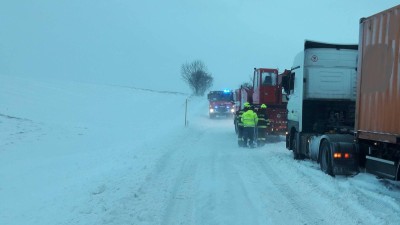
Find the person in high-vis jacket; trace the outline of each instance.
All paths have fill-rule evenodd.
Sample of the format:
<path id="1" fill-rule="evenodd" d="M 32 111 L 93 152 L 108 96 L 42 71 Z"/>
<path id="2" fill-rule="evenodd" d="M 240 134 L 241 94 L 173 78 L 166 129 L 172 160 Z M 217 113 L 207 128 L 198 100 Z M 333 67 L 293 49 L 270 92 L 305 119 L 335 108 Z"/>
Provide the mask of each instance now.
<path id="1" fill-rule="evenodd" d="M 244 106 L 244 108 L 236 112 L 235 120 L 235 124 L 237 125 L 236 129 L 238 137 L 238 146 L 241 147 L 245 147 L 243 137 L 243 124 L 241 120 L 242 116 L 245 111 L 246 108 L 250 107 L 250 104 L 247 102 L 245 102 L 243 106 Z"/>
<path id="2" fill-rule="evenodd" d="M 264 104 L 262 104 L 257 114 L 258 115 L 257 134 L 257 142 L 259 146 L 263 146 L 266 142 L 267 132 L 267 126 L 269 126 L 269 121 L 267 115 L 267 106 Z"/>
<path id="3" fill-rule="evenodd" d="M 255 133 L 255 128 L 258 122 L 258 118 L 257 114 L 253 111 L 250 105 L 249 106 L 245 108 L 245 112 L 242 115 L 241 122 L 242 120 L 243 126 L 243 139 L 245 148 L 247 146 L 253 148 L 255 147 L 254 139 Z"/>

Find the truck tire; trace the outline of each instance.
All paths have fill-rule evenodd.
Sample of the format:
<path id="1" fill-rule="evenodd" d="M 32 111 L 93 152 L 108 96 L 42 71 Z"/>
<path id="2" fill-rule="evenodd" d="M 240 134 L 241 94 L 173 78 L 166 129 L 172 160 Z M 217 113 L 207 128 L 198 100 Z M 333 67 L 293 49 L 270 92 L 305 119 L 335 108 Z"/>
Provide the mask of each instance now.
<path id="1" fill-rule="evenodd" d="M 297 151 L 297 140 L 296 135 L 297 137 L 297 132 L 293 132 L 293 135 L 291 137 L 291 148 L 293 152 L 293 157 L 296 161 L 297 160 L 301 159 L 300 155 Z"/>
<path id="2" fill-rule="evenodd" d="M 332 162 L 330 145 L 329 141 L 325 140 L 321 143 L 321 144 L 319 152 L 320 152 L 320 167 L 323 172 L 332 176 L 334 176 L 332 166 Z"/>
<path id="3" fill-rule="evenodd" d="M 298 146 L 299 144 L 297 140 L 297 132 L 293 132 L 293 136 L 291 137 L 292 139 L 291 144 L 293 152 L 293 156 L 295 160 L 301 160 L 305 159 L 305 155 L 301 153 L 300 149 L 299 151 L 299 146 Z"/>

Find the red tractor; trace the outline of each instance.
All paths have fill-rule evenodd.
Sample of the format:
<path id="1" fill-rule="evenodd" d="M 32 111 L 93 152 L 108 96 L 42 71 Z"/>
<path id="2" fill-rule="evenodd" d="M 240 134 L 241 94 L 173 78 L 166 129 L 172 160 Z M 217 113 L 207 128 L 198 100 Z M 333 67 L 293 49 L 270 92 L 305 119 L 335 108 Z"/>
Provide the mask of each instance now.
<path id="1" fill-rule="evenodd" d="M 253 86 L 252 103 L 257 110 L 264 103 L 267 107 L 267 116 L 270 124 L 267 129 L 267 134 L 281 135 L 285 134 L 287 127 L 287 108 L 286 110 L 287 100 L 286 95 L 282 93 L 282 77 L 288 75 L 291 71 L 285 70 L 282 74 L 278 74 L 278 69 L 260 68 L 254 68 L 253 82 Z"/>
<path id="2" fill-rule="evenodd" d="M 235 130 L 238 135 L 238 144 L 241 145 L 241 117 L 244 110 L 244 103 L 249 102 L 259 117 L 259 122 L 257 132 L 257 143 L 259 147 L 265 144 L 269 135 L 283 135 L 286 133 L 287 125 L 287 108 L 286 110 L 287 101 L 286 94 L 283 94 L 282 89 L 282 78 L 289 75 L 291 71 L 285 70 L 282 74 L 278 74 L 278 69 L 256 68 L 254 69 L 253 86 L 242 86 L 236 90 L 234 96 L 236 107 L 235 119 L 234 120 Z M 266 104 L 267 109 L 261 109 L 262 104 Z"/>

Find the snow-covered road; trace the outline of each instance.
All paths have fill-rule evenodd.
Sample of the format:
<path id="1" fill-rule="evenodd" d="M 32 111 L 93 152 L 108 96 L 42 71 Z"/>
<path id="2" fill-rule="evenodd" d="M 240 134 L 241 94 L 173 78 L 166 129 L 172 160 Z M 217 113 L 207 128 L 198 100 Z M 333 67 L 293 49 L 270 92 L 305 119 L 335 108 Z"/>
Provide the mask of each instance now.
<path id="1" fill-rule="evenodd" d="M 298 162 L 293 160 L 290 152 L 286 150 L 284 142 L 271 143 L 259 149 L 246 149 L 237 147 L 231 119 L 211 120 L 204 115 L 198 115 L 184 135 L 175 140 L 176 145 L 164 153 L 146 179 L 135 192 L 136 197 L 132 208 L 138 216 L 137 223 L 150 224 L 396 224 L 400 218 L 400 193 L 394 193 L 394 198 L 387 197 L 388 188 L 382 185 L 374 188 L 367 188 L 377 184 L 373 177 L 363 174 L 358 176 L 362 179 L 341 177 L 333 178 L 322 173 L 317 164 L 307 161 Z"/>
<path id="2" fill-rule="evenodd" d="M 353 177 L 331 177 L 321 172 L 318 165 L 307 160 L 295 161 L 283 141 L 272 142 L 261 148 L 245 149 L 237 146 L 232 119 L 209 119 L 207 113 L 207 103 L 205 98 L 191 98 L 188 107 L 189 127 L 184 127 L 184 112 L 186 96 L 178 93 L 167 93 L 105 85 L 58 82 L 45 82 L 0 76 L 0 99 L 3 104 L 0 109 L 0 224 L 15 225 L 31 225 L 57 224 L 68 225 L 105 224 L 126 225 L 230 224 L 400 224 L 400 183 L 377 179 L 369 174 L 361 173 Z"/>

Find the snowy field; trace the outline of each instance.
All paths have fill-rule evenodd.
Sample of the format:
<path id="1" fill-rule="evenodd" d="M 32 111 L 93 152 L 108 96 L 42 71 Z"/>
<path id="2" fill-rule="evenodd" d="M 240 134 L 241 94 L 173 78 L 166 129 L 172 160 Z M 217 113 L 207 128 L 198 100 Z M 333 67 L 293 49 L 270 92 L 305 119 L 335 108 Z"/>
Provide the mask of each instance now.
<path id="1" fill-rule="evenodd" d="M 270 143 L 260 149 L 238 149 L 232 119 L 208 119 L 206 98 L 190 98 L 188 108 L 189 127 L 184 127 L 185 94 L 154 91 L 100 84 L 31 80 L 0 75 L 0 225 L 73 225 L 77 224 L 156 225 L 202 224 L 206 225 L 285 224 L 400 224 L 400 183 L 376 179 L 373 175 L 361 173 L 353 177 L 339 177 L 333 178 L 322 173 L 317 164 L 309 161 L 293 161 L 291 152 L 287 151 L 283 141 Z"/>

